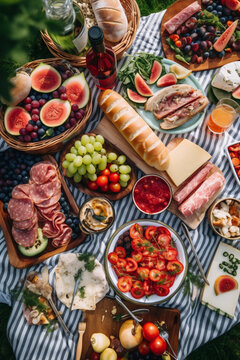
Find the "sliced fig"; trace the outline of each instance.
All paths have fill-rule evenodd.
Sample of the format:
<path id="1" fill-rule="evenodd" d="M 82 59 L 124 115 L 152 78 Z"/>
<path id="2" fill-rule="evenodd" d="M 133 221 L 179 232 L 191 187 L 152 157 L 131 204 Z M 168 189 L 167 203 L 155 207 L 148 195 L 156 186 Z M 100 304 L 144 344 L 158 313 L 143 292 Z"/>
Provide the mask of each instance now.
<path id="1" fill-rule="evenodd" d="M 216 295 L 237 289 L 238 287 L 238 282 L 232 276 L 226 275 L 222 275 L 217 278 L 214 285 L 214 288 Z"/>
<path id="2" fill-rule="evenodd" d="M 140 95 L 132 90 L 128 88 L 127 89 L 127 94 L 130 100 L 136 103 L 143 104 L 147 101 L 147 98 Z"/>
<path id="3" fill-rule="evenodd" d="M 226 47 L 234 32 L 237 26 L 238 22 L 238 20 L 236 20 L 222 33 L 218 40 L 214 43 L 213 47 L 217 52 L 221 52 Z"/>
<path id="4" fill-rule="evenodd" d="M 152 67 L 151 72 L 150 78 L 148 82 L 150 84 L 154 84 L 158 79 L 161 75 L 162 71 L 162 67 L 161 63 L 155 60 L 153 63 Z"/>
<path id="5" fill-rule="evenodd" d="M 232 93 L 232 97 L 236 99 L 240 100 L 240 86 L 238 86 Z"/>
<path id="6" fill-rule="evenodd" d="M 143 79 L 139 73 L 138 72 L 135 76 L 135 86 L 138 93 L 143 96 L 148 97 L 152 96 L 153 94 L 150 88 L 147 84 L 145 80 Z"/>
<path id="7" fill-rule="evenodd" d="M 170 73 L 166 74 L 159 78 L 158 83 L 157 81 L 157 86 L 160 87 L 167 87 L 165 86 L 175 85 L 177 83 L 177 79 L 175 75 L 173 73 Z"/>

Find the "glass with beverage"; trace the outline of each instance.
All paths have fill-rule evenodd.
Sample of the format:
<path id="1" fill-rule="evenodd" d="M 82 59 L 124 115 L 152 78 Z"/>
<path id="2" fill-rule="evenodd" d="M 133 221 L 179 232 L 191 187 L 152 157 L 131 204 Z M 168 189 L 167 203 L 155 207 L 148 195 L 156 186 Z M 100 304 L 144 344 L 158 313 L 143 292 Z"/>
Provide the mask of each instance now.
<path id="1" fill-rule="evenodd" d="M 225 132 L 231 126 L 238 116 L 240 111 L 240 107 L 239 107 L 238 103 L 231 99 L 227 98 L 223 98 L 218 102 L 216 106 L 211 113 L 208 120 L 208 127 L 210 131 L 216 134 L 221 134 Z"/>

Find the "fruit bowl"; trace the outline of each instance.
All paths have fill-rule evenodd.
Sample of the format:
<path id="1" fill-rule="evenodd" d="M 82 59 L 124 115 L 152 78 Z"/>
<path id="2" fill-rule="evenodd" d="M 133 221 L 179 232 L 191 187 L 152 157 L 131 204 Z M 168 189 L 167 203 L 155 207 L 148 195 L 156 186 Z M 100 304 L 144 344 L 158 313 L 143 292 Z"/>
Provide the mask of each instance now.
<path id="1" fill-rule="evenodd" d="M 54 125 L 48 127 L 41 121 L 39 127 L 37 125 L 38 121 L 33 120 L 33 116 L 39 116 L 46 105 L 52 101 L 44 91 L 40 93 L 36 91 L 37 96 L 41 93 L 41 100 L 43 99 L 46 104 L 41 107 L 41 110 L 37 108 L 35 109 L 39 111 L 39 115 L 33 115 L 33 111 L 31 110 L 33 124 L 27 124 L 32 126 L 32 127 L 36 125 L 38 128 L 35 133 L 40 140 L 33 138 L 28 141 L 20 141 L 17 136 L 14 136 L 7 132 L 4 123 L 4 118 L 6 106 L 2 106 L 0 110 L 0 135 L 9 146 L 17 150 L 35 154 L 47 154 L 54 153 L 62 149 L 73 136 L 83 131 L 87 121 L 91 114 L 92 110 L 92 98 L 90 92 L 88 101 L 81 115 L 74 123 L 70 124 L 70 118 L 65 123 L 60 125 L 57 127 Z M 30 72 L 41 64 L 46 67 L 48 65 L 60 69 L 59 71 L 63 74 L 68 71 L 75 75 L 79 73 L 78 69 L 74 68 L 69 64 L 60 59 L 46 59 L 38 60 L 25 64 L 22 68 L 26 73 Z M 36 133 L 40 130 L 44 130 L 44 126 L 54 132 L 54 135 L 50 135 L 47 137 Z M 28 105 L 35 107 L 36 104 L 33 106 L 24 101 L 24 108 Z M 40 103 L 40 99 L 39 101 L 32 100 L 29 96 L 29 101 Z M 64 103 L 61 99 L 62 93 L 58 100 L 60 106 L 60 102 Z M 48 94 L 54 98 L 54 91 Z M 65 111 L 69 113 L 69 109 L 64 109 Z M 62 81 L 65 80 L 62 74 Z M 26 112 L 30 117 L 30 112 Z M 44 99 L 51 100 L 46 102 Z M 69 126 L 65 125 L 69 122 Z M 68 103 L 66 100 L 65 103 Z"/>
<path id="2" fill-rule="evenodd" d="M 178 292 L 183 284 L 186 277 L 188 266 L 188 258 L 186 249 L 184 244 L 181 238 L 176 231 L 166 224 L 160 221 L 156 220 L 140 219 L 136 219 L 138 220 L 133 220 L 124 224 L 116 230 L 109 240 L 105 253 L 105 270 L 107 278 L 109 283 L 116 293 L 120 296 L 125 300 L 129 301 L 136 304 L 140 304 L 153 305 L 160 304 L 167 301 Z M 137 223 L 143 227 L 156 226 L 162 226 L 170 232 L 173 243 L 178 252 L 178 260 L 182 263 L 184 268 L 182 272 L 178 275 L 177 275 L 173 284 L 169 289 L 168 295 L 164 296 L 159 296 L 155 294 L 148 296 L 144 296 L 139 299 L 133 297 L 130 292 L 121 292 L 118 288 L 117 284 L 118 278 L 113 268 L 108 259 L 109 253 L 113 252 L 117 245 L 120 236 L 130 229 L 131 226 L 136 223 Z"/>

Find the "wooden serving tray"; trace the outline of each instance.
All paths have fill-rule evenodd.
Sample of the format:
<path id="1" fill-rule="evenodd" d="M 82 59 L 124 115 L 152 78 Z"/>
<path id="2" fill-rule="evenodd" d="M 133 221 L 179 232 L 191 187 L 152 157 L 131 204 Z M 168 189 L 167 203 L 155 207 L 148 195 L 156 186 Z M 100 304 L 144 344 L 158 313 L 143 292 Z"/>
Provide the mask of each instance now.
<path id="1" fill-rule="evenodd" d="M 120 327 L 123 321 L 119 322 L 113 319 L 111 312 L 114 306 L 117 308 L 117 314 L 126 314 L 125 310 L 117 303 L 115 299 L 111 299 L 106 297 L 98 303 L 95 311 L 86 311 L 84 319 L 86 323 L 86 330 L 83 337 L 83 348 L 81 360 L 89 360 L 92 352 L 92 347 L 90 343 L 91 334 L 101 332 L 108 336 L 113 336 L 118 337 Z M 176 309 L 170 309 L 157 307 L 132 304 L 124 301 L 130 310 L 134 310 L 140 308 L 148 308 L 150 313 L 138 315 L 143 318 L 143 323 L 146 322 L 164 321 L 166 322 L 169 335 L 169 340 L 172 347 L 176 354 L 178 349 L 178 339 L 180 323 L 180 312 Z M 170 351 L 169 346 L 166 350 Z"/>
<path id="2" fill-rule="evenodd" d="M 226 54 L 223 58 L 207 59 L 201 64 L 193 64 L 191 63 L 188 65 L 183 62 L 179 61 L 175 58 L 175 53 L 169 46 L 166 42 L 166 40 L 169 36 L 169 33 L 165 30 L 164 26 L 165 22 L 166 22 L 174 16 L 193 2 L 195 0 L 178 0 L 171 5 L 166 11 L 162 19 L 161 26 L 161 41 L 165 57 L 173 61 L 177 62 L 183 66 L 194 71 L 199 71 L 217 68 L 234 61 L 238 61 L 240 57 L 240 52 L 235 51 L 230 54 Z M 197 1 L 201 4 L 201 0 Z"/>
<path id="3" fill-rule="evenodd" d="M 3 232 L 5 238 L 8 251 L 9 260 L 11 265 L 17 268 L 26 268 L 38 264 L 55 255 L 71 249 L 82 243 L 85 239 L 87 235 L 82 232 L 79 237 L 74 240 L 72 239 L 69 244 L 62 247 L 56 248 L 52 246 L 51 241 L 49 241 L 48 245 L 44 252 L 34 257 L 27 257 L 21 254 L 18 249 L 17 245 L 12 236 L 11 230 L 12 226 L 11 220 L 7 212 L 3 211 L 3 204 L 0 200 L 0 227 L 2 228 Z M 68 202 L 72 212 L 76 215 L 80 214 L 79 213 L 79 209 L 64 179 L 58 170 L 61 183 L 62 187 L 62 192 L 64 196 Z M 58 169 L 58 165 L 54 158 L 49 155 L 45 155 L 42 159 L 51 161 L 56 167 Z"/>
<path id="4" fill-rule="evenodd" d="M 60 159 L 61 170 L 66 178 L 72 185 L 76 187 L 82 192 L 92 197 L 97 196 L 103 196 L 107 198 L 112 201 L 118 200 L 128 195 L 131 191 L 136 181 L 136 171 L 135 164 L 129 159 L 127 159 L 127 163 L 131 166 L 132 170 L 130 179 L 127 187 L 122 189 L 117 193 L 97 191 L 90 190 L 86 185 L 81 182 L 76 184 L 73 179 L 66 177 L 66 169 L 62 168 L 62 163 L 64 159 L 66 154 L 69 153 L 71 148 L 76 140 L 79 140 L 80 136 L 76 136 L 65 148 L 64 151 L 61 152 Z M 106 138 L 104 134 L 105 140 L 104 144 L 107 150 L 115 152 L 118 154 L 124 154 L 121 148 L 121 143 L 119 147 L 114 145 L 108 140 Z M 88 133 L 87 135 L 91 135 L 95 136 L 95 133 Z"/>
<path id="5" fill-rule="evenodd" d="M 144 161 L 135 151 L 128 143 L 121 134 L 109 120 L 104 116 L 94 131 L 95 132 L 103 135 L 105 139 L 115 139 L 115 144 L 119 147 L 121 147 L 122 151 L 131 159 L 134 164 L 146 174 L 159 174 L 169 182 L 171 186 L 173 194 L 176 192 L 177 188 L 172 182 L 165 171 L 160 171 L 148 165 Z M 183 221 L 192 229 L 196 229 L 203 219 L 207 210 L 211 203 L 215 200 L 222 190 L 222 189 L 211 198 L 209 202 L 202 208 L 201 212 L 197 212 L 194 214 L 186 218 L 178 211 L 177 207 L 177 203 L 173 200 L 167 210 L 176 215 Z M 175 138 L 166 146 L 170 151 L 178 145 L 183 139 L 181 138 Z M 220 169 L 215 165 L 208 176 L 217 171 L 221 173 Z"/>

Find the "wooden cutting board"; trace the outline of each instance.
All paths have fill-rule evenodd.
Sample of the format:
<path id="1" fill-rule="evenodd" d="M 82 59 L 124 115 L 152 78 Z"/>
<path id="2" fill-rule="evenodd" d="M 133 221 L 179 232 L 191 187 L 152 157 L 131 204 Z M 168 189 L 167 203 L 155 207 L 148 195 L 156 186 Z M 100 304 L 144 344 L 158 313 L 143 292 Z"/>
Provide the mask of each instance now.
<path id="1" fill-rule="evenodd" d="M 117 314 L 126 314 L 126 312 L 115 300 L 106 297 L 96 305 L 96 310 L 92 311 L 86 311 L 84 319 L 86 323 L 86 330 L 83 337 L 83 350 L 81 360 L 86 360 L 91 358 L 92 348 L 90 343 L 91 334 L 99 332 L 103 333 L 109 337 L 111 335 L 118 337 L 120 327 L 122 323 L 113 319 L 111 312 L 114 306 L 117 308 Z M 166 322 L 169 335 L 169 340 L 175 353 L 177 354 L 180 322 L 180 312 L 176 309 L 170 309 L 151 306 L 136 305 L 128 302 L 125 302 L 129 309 L 132 310 L 139 308 L 147 308 L 150 310 L 148 314 L 139 315 L 139 317 L 143 317 L 143 323 L 149 321 L 153 322 L 158 321 L 164 321 Z M 171 351 L 168 347 L 167 351 Z"/>
<path id="2" fill-rule="evenodd" d="M 146 174 L 159 174 L 169 182 L 171 186 L 173 194 L 177 189 L 168 176 L 165 171 L 159 171 L 145 163 L 144 161 L 135 151 L 128 143 L 121 134 L 109 120 L 104 116 L 98 125 L 94 130 L 94 132 L 103 135 L 107 140 L 111 141 L 127 155 L 127 157 L 131 159 L 134 164 Z M 209 202 L 198 212 L 186 218 L 178 211 L 177 204 L 173 199 L 168 209 L 172 213 L 176 215 L 183 221 L 192 229 L 196 229 L 203 219 L 205 215 L 206 211 L 212 202 L 217 198 L 220 193 L 222 189 L 211 198 Z M 175 138 L 166 146 L 170 151 L 178 145 L 183 139 L 181 138 Z M 216 171 L 221 173 L 220 169 L 216 165 L 209 174 L 209 175 Z"/>
<path id="3" fill-rule="evenodd" d="M 230 54 L 226 54 L 223 58 L 207 59 L 201 64 L 194 64 L 190 63 L 189 65 L 177 60 L 175 57 L 175 53 L 169 46 L 166 42 L 166 40 L 169 36 L 169 34 L 164 27 L 164 23 L 166 22 L 178 13 L 189 5 L 195 1 L 193 0 L 178 0 L 171 5 L 166 11 L 162 19 L 161 26 L 161 41 L 164 53 L 166 58 L 171 60 L 177 62 L 183 66 L 194 71 L 200 71 L 204 70 L 217 68 L 234 61 L 238 61 L 240 57 L 240 52 L 235 51 Z M 201 4 L 201 0 L 197 1 Z"/>

